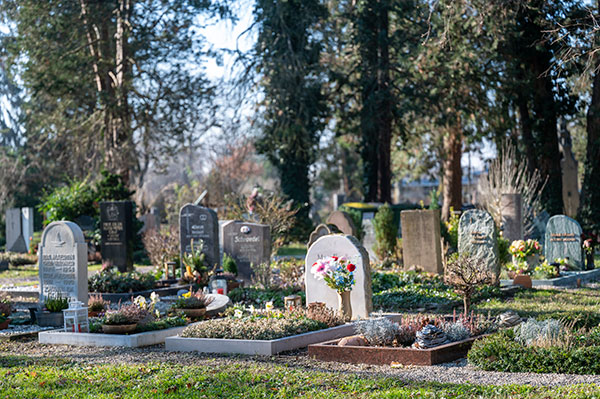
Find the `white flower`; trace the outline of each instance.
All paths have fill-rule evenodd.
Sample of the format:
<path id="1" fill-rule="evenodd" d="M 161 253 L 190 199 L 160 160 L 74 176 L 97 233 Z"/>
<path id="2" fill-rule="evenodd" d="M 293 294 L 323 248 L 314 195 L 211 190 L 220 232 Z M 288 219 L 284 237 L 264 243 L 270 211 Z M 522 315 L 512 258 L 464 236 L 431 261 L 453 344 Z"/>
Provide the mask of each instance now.
<path id="1" fill-rule="evenodd" d="M 238 309 L 236 309 L 234 313 L 234 317 L 237 318 L 242 318 L 243 314 L 242 310 Z"/>

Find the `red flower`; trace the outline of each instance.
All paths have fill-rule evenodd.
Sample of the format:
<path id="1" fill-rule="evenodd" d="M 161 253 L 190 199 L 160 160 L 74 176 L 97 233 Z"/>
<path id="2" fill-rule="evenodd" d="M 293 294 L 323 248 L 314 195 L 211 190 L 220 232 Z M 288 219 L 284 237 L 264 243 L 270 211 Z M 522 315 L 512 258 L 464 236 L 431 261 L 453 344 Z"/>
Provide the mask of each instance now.
<path id="1" fill-rule="evenodd" d="M 347 269 L 350 273 L 351 272 L 355 271 L 356 267 L 354 264 L 350 263 L 347 265 Z"/>
<path id="2" fill-rule="evenodd" d="M 336 256 L 332 256 L 332 259 L 335 261 L 339 260 L 338 259 L 338 257 Z"/>

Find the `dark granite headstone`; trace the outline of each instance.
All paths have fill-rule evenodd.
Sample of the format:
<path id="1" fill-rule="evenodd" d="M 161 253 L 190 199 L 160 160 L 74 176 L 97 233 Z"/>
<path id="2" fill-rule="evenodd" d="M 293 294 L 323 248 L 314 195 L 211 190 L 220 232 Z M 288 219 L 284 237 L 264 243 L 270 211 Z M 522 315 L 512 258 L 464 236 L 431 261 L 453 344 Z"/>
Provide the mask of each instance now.
<path id="1" fill-rule="evenodd" d="M 488 212 L 481 210 L 468 210 L 461 215 L 459 222 L 459 226 L 458 249 L 460 254 L 467 253 L 471 256 L 482 260 L 490 272 L 493 282 L 497 281 L 499 276 L 500 270 L 498 259 L 498 253 L 497 240 L 494 221 L 492 217 Z"/>
<path id="2" fill-rule="evenodd" d="M 101 238 L 101 253 L 103 262 L 107 262 L 116 267 L 122 272 L 129 270 L 133 270 L 133 240 L 134 236 L 133 227 L 133 202 L 129 201 L 118 201 L 114 202 L 100 202 Z"/>
<path id="3" fill-rule="evenodd" d="M 568 216 L 562 215 L 555 215 L 548 220 L 545 235 L 545 248 L 544 252 L 546 260 L 551 263 L 560 258 L 568 258 L 570 264 L 580 269 L 583 269 L 583 260 L 581 236 L 582 230 L 578 222 Z"/>
<path id="4" fill-rule="evenodd" d="M 180 250 L 182 254 L 191 252 L 191 241 L 194 240 L 195 246 L 201 239 L 203 243 L 203 248 L 202 252 L 206 255 L 206 260 L 210 269 L 216 264 L 220 264 L 219 247 L 219 227 L 217 213 L 211 209 L 191 204 L 186 204 L 181 209 L 179 215 L 180 239 Z"/>
<path id="5" fill-rule="evenodd" d="M 87 246 L 82 231 L 76 223 L 64 221 L 50 223 L 43 231 L 38 253 L 39 265 L 40 293 L 40 305 L 44 302 L 46 296 L 59 294 L 65 297 L 73 297 L 86 304 L 88 299 L 87 252 Z"/>
<path id="6" fill-rule="evenodd" d="M 236 221 L 231 221 L 222 225 L 223 242 L 224 246 L 223 251 L 235 259 L 237 263 L 238 272 L 238 276 L 247 282 L 251 281 L 253 272 L 250 265 L 257 265 L 265 263 L 270 263 L 271 242 L 270 231 L 270 227 L 266 225 Z"/>

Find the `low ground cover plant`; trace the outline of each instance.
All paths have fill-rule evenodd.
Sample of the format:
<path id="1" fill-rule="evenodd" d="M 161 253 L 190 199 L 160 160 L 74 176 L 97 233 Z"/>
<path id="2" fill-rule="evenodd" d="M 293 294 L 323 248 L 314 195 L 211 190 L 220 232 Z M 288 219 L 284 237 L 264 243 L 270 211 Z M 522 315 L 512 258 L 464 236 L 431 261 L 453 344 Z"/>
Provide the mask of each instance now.
<path id="1" fill-rule="evenodd" d="M 468 355 L 469 362 L 481 369 L 491 371 L 549 373 L 584 374 L 600 374 L 600 364 L 597 360 L 600 355 L 600 327 L 595 327 L 591 329 L 575 328 L 571 324 L 552 319 L 542 321 L 530 320 L 513 329 L 508 329 L 483 339 L 475 343 Z"/>
<path id="2" fill-rule="evenodd" d="M 180 335 L 190 338 L 213 338 L 236 339 L 265 340 L 271 340 L 328 328 L 329 326 L 325 320 L 321 321 L 310 318 L 307 310 L 299 309 L 282 311 L 278 310 L 268 311 L 246 311 L 238 307 L 224 318 L 208 320 L 188 326 Z"/>
<path id="3" fill-rule="evenodd" d="M 50 312 L 60 312 L 65 309 L 69 307 L 68 298 L 63 296 L 59 293 L 49 295 L 44 302 L 44 308 Z"/>
<path id="4" fill-rule="evenodd" d="M 273 302 L 274 307 L 279 308 L 283 308 L 284 304 L 283 297 L 291 295 L 301 295 L 304 304 L 305 300 L 305 292 L 296 287 L 263 289 L 250 287 L 248 288 L 241 288 L 236 288 L 229 292 L 228 295 L 233 303 L 245 306 L 262 306 L 268 302 Z"/>
<path id="5" fill-rule="evenodd" d="M 150 273 L 129 272 L 123 273 L 117 271 L 116 268 L 107 268 L 91 276 L 88 281 L 88 287 L 91 292 L 114 293 L 124 293 L 142 291 L 153 289 L 156 284 L 155 276 Z"/>

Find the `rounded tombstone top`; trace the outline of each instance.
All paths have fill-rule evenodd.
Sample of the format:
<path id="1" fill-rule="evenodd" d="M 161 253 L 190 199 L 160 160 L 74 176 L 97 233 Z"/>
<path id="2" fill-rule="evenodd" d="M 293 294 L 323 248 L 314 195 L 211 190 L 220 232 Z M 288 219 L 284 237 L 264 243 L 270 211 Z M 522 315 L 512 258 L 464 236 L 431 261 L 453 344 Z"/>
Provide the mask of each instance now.
<path id="1" fill-rule="evenodd" d="M 485 225 L 491 224 L 492 225 L 495 223 L 490 213 L 484 210 L 476 209 L 472 209 L 464 212 L 461 216 L 459 220 L 459 227 L 467 225 L 474 223 Z"/>
<path id="2" fill-rule="evenodd" d="M 56 221 L 49 224 L 44 230 L 42 236 L 40 245 L 45 247 L 49 245 L 56 246 L 72 246 L 79 243 L 85 243 L 85 239 L 81 228 L 75 223 L 68 221 Z"/>

